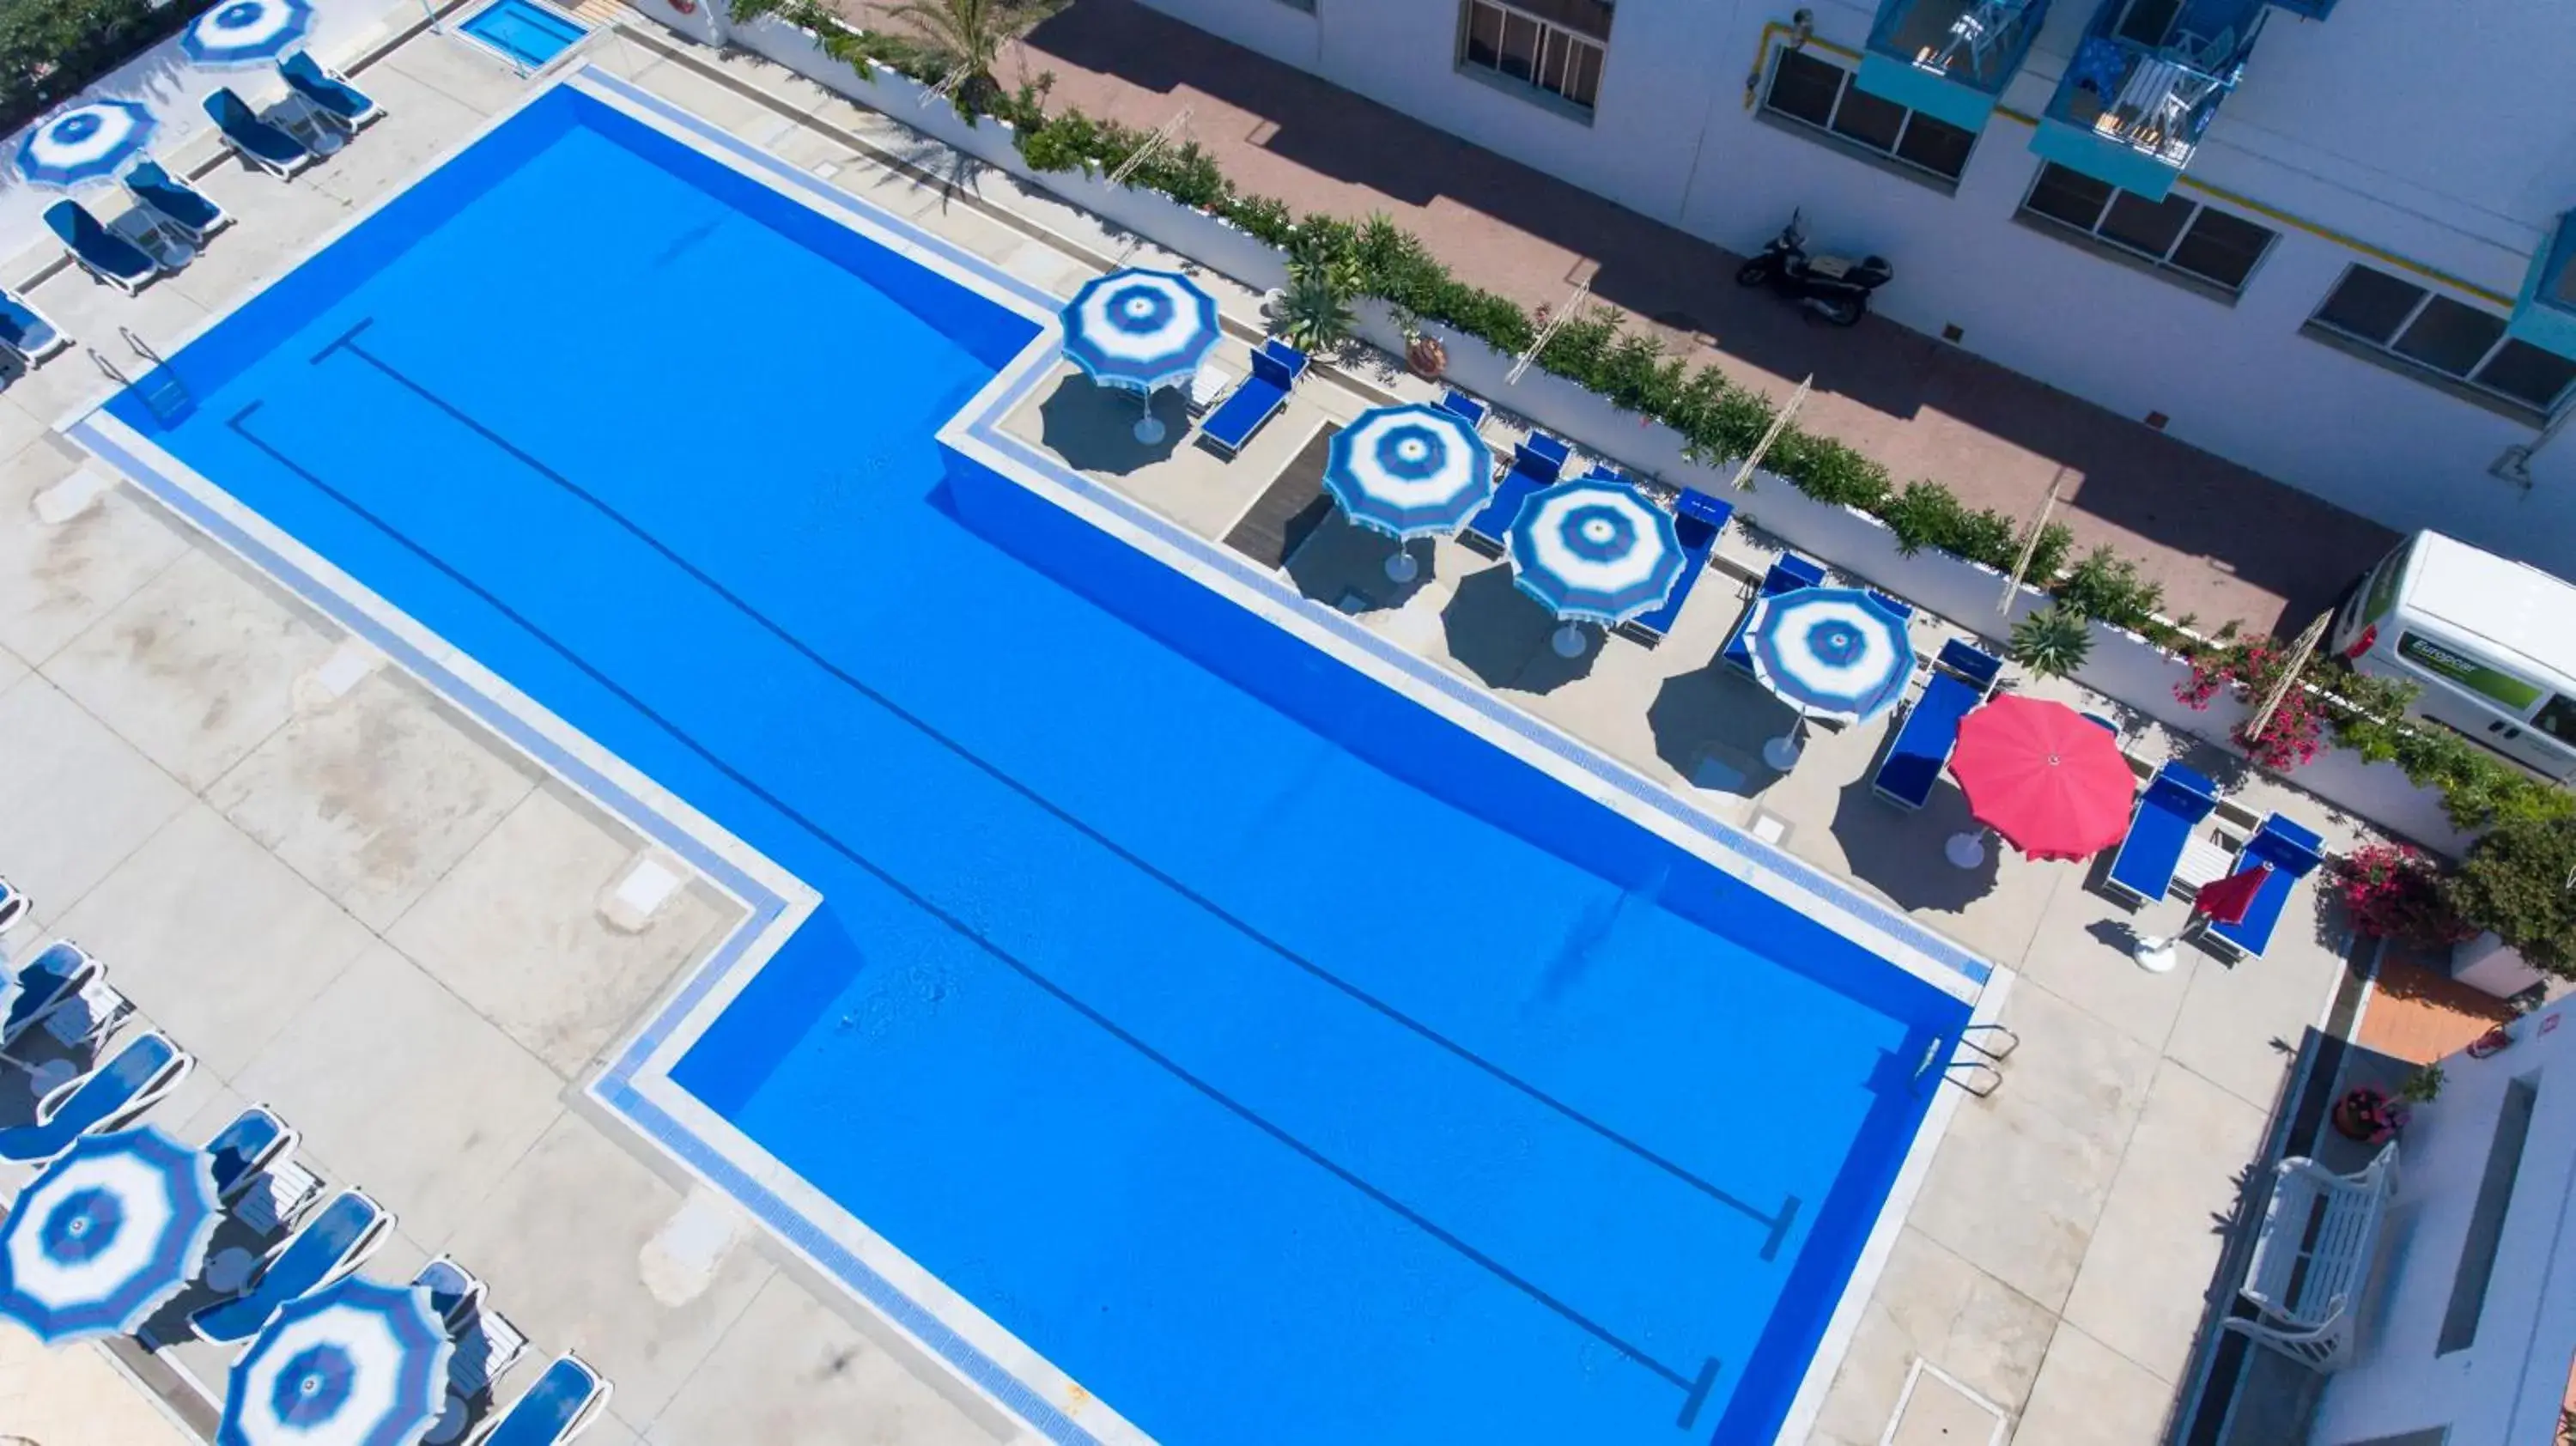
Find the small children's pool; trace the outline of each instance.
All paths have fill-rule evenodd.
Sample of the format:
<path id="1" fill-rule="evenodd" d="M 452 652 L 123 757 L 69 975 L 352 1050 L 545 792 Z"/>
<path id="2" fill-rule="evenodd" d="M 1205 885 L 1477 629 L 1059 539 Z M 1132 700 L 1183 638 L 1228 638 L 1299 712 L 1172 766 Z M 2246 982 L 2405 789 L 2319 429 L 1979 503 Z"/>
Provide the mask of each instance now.
<path id="1" fill-rule="evenodd" d="M 463 22 L 463 32 L 503 53 L 525 68 L 535 69 L 555 57 L 586 33 L 587 28 L 569 17 L 529 0 L 498 0 Z"/>

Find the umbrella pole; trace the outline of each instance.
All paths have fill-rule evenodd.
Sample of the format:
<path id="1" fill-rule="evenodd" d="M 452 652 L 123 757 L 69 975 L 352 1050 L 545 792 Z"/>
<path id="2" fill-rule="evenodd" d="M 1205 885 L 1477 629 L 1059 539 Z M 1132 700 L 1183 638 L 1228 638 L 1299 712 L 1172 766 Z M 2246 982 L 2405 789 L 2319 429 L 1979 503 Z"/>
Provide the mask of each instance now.
<path id="1" fill-rule="evenodd" d="M 1141 395 L 1143 400 L 1142 413 L 1133 430 L 1135 441 L 1148 446 L 1159 444 L 1166 435 L 1166 425 L 1151 412 L 1152 388 L 1142 389 Z"/>
<path id="2" fill-rule="evenodd" d="M 1978 868 L 1985 862 L 1987 854 L 1986 829 L 1965 830 L 1951 836 L 1944 845 L 1945 858 L 1954 866 L 1964 870 Z"/>
<path id="3" fill-rule="evenodd" d="M 1419 574 L 1419 561 L 1410 553 L 1408 540 L 1398 537 L 1394 551 L 1385 562 L 1385 572 L 1390 580 L 1399 585 L 1410 584 Z"/>
<path id="4" fill-rule="evenodd" d="M 1569 660 L 1582 656 L 1587 646 L 1580 624 L 1568 620 L 1552 635 L 1551 644 L 1556 655 Z"/>
<path id="5" fill-rule="evenodd" d="M 1802 711 L 1794 715 L 1790 730 L 1781 736 L 1768 740 L 1763 747 L 1764 761 L 1776 772 L 1786 773 L 1794 768 L 1803 753 L 1803 731 L 1806 715 Z"/>

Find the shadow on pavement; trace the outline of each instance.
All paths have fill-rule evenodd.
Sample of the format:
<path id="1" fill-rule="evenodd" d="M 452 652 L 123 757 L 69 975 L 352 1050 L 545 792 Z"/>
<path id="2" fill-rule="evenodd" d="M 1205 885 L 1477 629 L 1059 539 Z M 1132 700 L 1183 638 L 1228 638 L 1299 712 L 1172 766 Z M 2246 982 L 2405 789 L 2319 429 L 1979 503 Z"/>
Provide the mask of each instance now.
<path id="1" fill-rule="evenodd" d="M 1085 471 L 1122 476 L 1168 459 L 1191 432 L 1185 404 L 1178 392 L 1168 389 L 1153 395 L 1151 412 L 1166 427 L 1162 440 L 1150 444 L 1137 441 L 1133 431 L 1144 411 L 1136 393 L 1097 384 L 1080 375 L 1068 375 L 1041 405 L 1041 440 L 1070 466 Z"/>
<path id="2" fill-rule="evenodd" d="M 1942 847 L 1951 835 L 1978 827 L 1956 787 L 1938 786 L 1924 809 L 1907 812 L 1877 796 L 1867 775 L 1846 786 L 1839 796 L 1831 828 L 1844 852 L 1849 873 L 1877 888 L 1901 909 L 1958 913 L 1996 888 L 2002 843 L 1990 841 L 1980 866 L 1961 870 L 1948 861 Z"/>

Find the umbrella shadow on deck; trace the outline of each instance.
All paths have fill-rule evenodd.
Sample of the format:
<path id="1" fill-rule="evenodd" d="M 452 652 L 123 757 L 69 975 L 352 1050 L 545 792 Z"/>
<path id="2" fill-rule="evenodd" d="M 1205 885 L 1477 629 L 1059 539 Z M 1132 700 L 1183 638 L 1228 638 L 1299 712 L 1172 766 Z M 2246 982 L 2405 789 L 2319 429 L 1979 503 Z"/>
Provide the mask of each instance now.
<path id="1" fill-rule="evenodd" d="M 1666 679 L 1649 708 L 1648 721 L 1658 757 L 1695 786 L 1751 797 L 1782 776 L 1762 759 L 1763 744 L 1789 730 L 1796 714 L 1767 690 L 1713 659 L 1707 666 Z"/>
<path id="2" fill-rule="evenodd" d="M 1414 578 L 1397 583 L 1385 570 L 1397 547 L 1393 538 L 1352 523 L 1326 496 L 1316 498 L 1322 511 L 1308 522 L 1283 567 L 1303 595 L 1352 614 L 1400 607 L 1438 577 L 1433 545 L 1418 541 L 1409 550 L 1418 567 Z"/>
<path id="3" fill-rule="evenodd" d="M 1549 641 L 1560 625 L 1548 610 L 1515 586 L 1511 566 L 1502 563 L 1463 577 L 1442 614 L 1448 653 L 1490 688 L 1545 693 L 1588 675 L 1606 640 L 1591 628 L 1583 655 L 1569 660 L 1555 655 Z"/>
<path id="4" fill-rule="evenodd" d="M 1957 913 L 1996 889 L 2005 844 L 1989 838 L 1983 861 L 1974 869 L 1961 869 L 1948 862 L 1942 847 L 1953 834 L 1980 828 L 1969 811 L 1964 795 L 1946 783 L 1937 786 L 1923 809 L 1907 811 L 1874 794 L 1871 775 L 1864 775 L 1841 790 L 1831 827 L 1851 875 L 1873 886 L 1901 909 Z"/>
<path id="5" fill-rule="evenodd" d="M 1076 470 L 1120 477 L 1169 459 L 1192 431 L 1183 397 L 1171 388 L 1154 393 L 1151 413 L 1166 426 L 1164 438 L 1152 444 L 1137 441 L 1133 431 L 1143 412 L 1135 392 L 1098 385 L 1082 375 L 1065 375 L 1040 407 L 1041 442 Z"/>

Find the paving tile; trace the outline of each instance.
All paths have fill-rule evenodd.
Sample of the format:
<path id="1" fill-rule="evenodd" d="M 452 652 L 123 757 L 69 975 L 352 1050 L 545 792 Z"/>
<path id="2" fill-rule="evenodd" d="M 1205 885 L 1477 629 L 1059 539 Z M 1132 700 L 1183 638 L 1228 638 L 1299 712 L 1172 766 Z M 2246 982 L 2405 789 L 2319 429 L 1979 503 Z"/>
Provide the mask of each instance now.
<path id="1" fill-rule="evenodd" d="M 1002 1437 L 928 1383 L 923 1375 L 942 1369 L 933 1362 L 904 1360 L 815 1299 L 793 1279 L 774 1274 L 700 1368 L 655 1420 L 645 1437 L 648 1446 L 729 1446 L 746 1441 L 769 1443 L 881 1442 L 917 1446 L 985 1446 Z"/>
<path id="2" fill-rule="evenodd" d="M 2213 1291 L 2224 1291 L 2214 1280 L 2233 1220 L 2225 1210 L 2262 1145 L 2267 1123 L 2266 1112 L 2169 1061 L 2159 1071 L 2095 1229 L 2093 1242 L 2065 1308 L 2067 1322 L 2168 1381 L 2179 1382 L 2186 1372 L 2190 1350 Z"/>
<path id="3" fill-rule="evenodd" d="M 41 676 L 29 675 L 0 695 L 0 797 L 0 862 L 13 882 L 59 916 L 186 805 L 187 792 L 179 783 Z"/>
<path id="4" fill-rule="evenodd" d="M 2016 1446 L 2136 1446 L 2161 1440 L 2175 1399 L 2172 1386 L 2072 1326 L 2061 1326 L 2053 1340 L 2027 1407 L 2012 1438 Z"/>
<path id="5" fill-rule="evenodd" d="M 2177 902 L 2160 903 L 2125 918 L 2111 901 L 2069 879 L 2051 898 L 2033 930 L 2019 965 L 2024 977 L 2152 1049 L 2162 1050 L 2199 969 L 2219 966 L 2200 951 L 2186 946 L 2178 950 L 2178 968 L 2160 976 L 2138 966 L 2131 954 L 2137 931 L 2166 935 L 2183 926 L 2185 906 Z"/>
<path id="6" fill-rule="evenodd" d="M 155 508 L 124 487 L 110 487 L 73 516 L 51 523 L 36 514 L 36 498 L 73 475 L 83 460 L 69 445 L 43 435 L 28 438 L 0 462 L 0 581 L 0 642 L 19 658 L 39 664 L 188 551 L 188 540 Z M 21 410 L 0 415 L 25 417 Z"/>
<path id="7" fill-rule="evenodd" d="M 1965 1102 L 1953 1120 L 1909 1219 L 1914 1227 L 2050 1310 L 2060 1309 L 2071 1289 L 2156 1069 L 2156 1055 L 2033 983 L 2018 980 L 2004 1017 L 2024 1041 L 2005 1066 L 2004 1081 L 1991 1098 Z"/>
<path id="8" fill-rule="evenodd" d="M 392 53 L 369 71 L 371 81 L 380 73 L 397 74 L 423 84 L 481 114 L 494 114 L 517 101 L 526 91 L 529 83 L 496 53 L 450 30 L 449 34 L 425 35 Z M 396 116 L 385 123 L 391 125 L 402 119 Z"/>
<path id="9" fill-rule="evenodd" d="M 657 996 L 678 968 L 709 943 L 728 917 L 709 897 L 691 889 L 674 896 L 641 934 L 614 930 L 599 917 L 598 902 L 635 854 L 635 842 L 547 788 L 531 793 L 400 920 L 388 938 L 537 1057 L 568 1078 L 579 1072 Z"/>
<path id="10" fill-rule="evenodd" d="M 2340 957 L 2305 933 L 2309 891 L 2303 886 L 2266 957 L 2225 964 L 2213 960 L 2197 967 L 2166 1049 L 2168 1055 L 2259 1108 L 2271 1110 L 2305 1034 L 2319 1026 L 2344 970 Z"/>
<path id="11" fill-rule="evenodd" d="M 681 1194 L 578 1115 L 567 1113 L 506 1173 L 447 1247 L 495 1281 L 494 1304 L 546 1351 L 576 1350 L 615 1381 L 617 1413 L 627 1421 L 651 1422 L 677 1394 L 773 1272 L 756 1250 L 737 1244 L 701 1288 L 676 1299 L 659 1298 L 646 1284 L 640 1254 L 682 1204 Z"/>
<path id="12" fill-rule="evenodd" d="M 2053 1313 L 1913 1228 L 1902 1229 L 1841 1366 L 1816 1428 L 1823 1439 L 1880 1443 L 1915 1359 L 1927 1359 L 1988 1399 L 2014 1409 L 2028 1395 L 2057 1321 Z"/>
<path id="13" fill-rule="evenodd" d="M 212 809 L 193 801 L 63 917 L 60 927 L 104 961 L 112 981 L 214 1072 L 228 1079 L 238 1076 L 293 1016 L 374 940 L 361 924 Z"/>
<path id="14" fill-rule="evenodd" d="M 292 711 L 294 678 L 326 657 L 333 644 L 321 625 L 241 574 L 212 552 L 194 548 L 59 651 L 45 666 L 49 679 L 194 790 L 204 788 L 285 722 Z"/>
<path id="15" fill-rule="evenodd" d="M 193 1446 L 193 1439 L 113 1365 L 99 1344 L 85 1344 L 50 1350 L 30 1334 L 13 1326 L 0 1329 L 0 1440 L 56 1446 Z"/>
<path id="16" fill-rule="evenodd" d="M 299 714 L 205 792 L 207 801 L 372 928 L 385 930 L 535 786 L 532 766 L 439 710 L 411 681 L 379 670 L 341 698 Z"/>
<path id="17" fill-rule="evenodd" d="M 341 1181 L 363 1186 L 396 1213 L 404 1230 L 428 1249 L 438 1249 L 562 1111 L 559 1079 L 388 945 L 367 948 L 288 1023 L 235 1081 L 240 1094 L 266 1100 L 300 1126 L 311 1149 Z"/>

